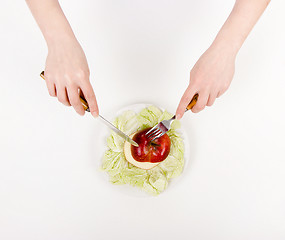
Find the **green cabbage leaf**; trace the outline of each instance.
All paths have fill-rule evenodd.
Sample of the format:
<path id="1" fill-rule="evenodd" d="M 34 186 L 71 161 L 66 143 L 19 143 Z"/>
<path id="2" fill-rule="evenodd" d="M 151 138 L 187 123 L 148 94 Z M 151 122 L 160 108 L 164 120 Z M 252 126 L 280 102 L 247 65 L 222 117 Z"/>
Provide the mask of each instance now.
<path id="1" fill-rule="evenodd" d="M 102 163 L 102 170 L 108 172 L 110 182 L 117 185 L 126 184 L 139 188 L 152 195 L 158 195 L 166 189 L 171 178 L 174 178 L 178 176 L 182 173 L 184 165 L 184 145 L 183 140 L 180 135 L 176 130 L 180 128 L 180 123 L 178 120 L 174 120 L 169 131 L 167 133 L 170 138 L 171 142 L 170 152 L 167 158 L 157 166 L 149 170 L 140 169 L 129 163 L 125 158 L 123 150 L 125 140 L 113 132 L 111 134 L 107 139 L 108 150 L 105 152 Z M 113 123 L 115 126 L 128 135 L 130 135 L 139 130 L 152 127 L 161 121 L 171 118 L 173 115 L 166 111 L 162 111 L 155 106 L 152 105 L 145 108 L 137 114 L 133 111 L 126 111 L 116 118 Z"/>

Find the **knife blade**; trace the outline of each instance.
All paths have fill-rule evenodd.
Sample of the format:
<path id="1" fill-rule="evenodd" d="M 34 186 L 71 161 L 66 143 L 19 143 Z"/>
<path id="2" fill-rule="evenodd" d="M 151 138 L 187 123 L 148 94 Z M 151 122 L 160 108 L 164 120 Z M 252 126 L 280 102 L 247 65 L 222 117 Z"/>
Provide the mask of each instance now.
<path id="1" fill-rule="evenodd" d="M 140 146 L 137 143 L 124 133 L 120 130 L 117 128 L 111 123 L 110 122 L 100 115 L 99 116 L 99 117 L 104 124 L 106 125 L 113 131 L 121 137 L 133 145 L 137 147 Z"/>
<path id="2" fill-rule="evenodd" d="M 138 144 L 127 135 L 123 132 L 117 128 L 110 122 L 100 115 L 99 116 L 99 117 L 103 123 L 107 126 L 113 131 L 121 137 L 133 145 L 137 147 L 139 146 Z M 85 110 L 85 111 L 90 112 L 90 110 L 87 102 L 84 97 L 85 96 L 80 95 L 80 100 Z"/>
<path id="3" fill-rule="evenodd" d="M 105 125 L 106 125 L 111 129 L 117 134 L 124 139 L 133 145 L 137 147 L 139 146 L 138 144 L 127 135 L 117 128 L 111 123 L 104 118 L 100 114 L 99 117 Z M 83 95 L 84 94 L 80 94 L 80 100 L 82 104 L 85 111 L 90 112 L 88 103 L 87 102 Z M 44 72 L 45 71 L 42 71 L 40 75 L 45 81 Z"/>

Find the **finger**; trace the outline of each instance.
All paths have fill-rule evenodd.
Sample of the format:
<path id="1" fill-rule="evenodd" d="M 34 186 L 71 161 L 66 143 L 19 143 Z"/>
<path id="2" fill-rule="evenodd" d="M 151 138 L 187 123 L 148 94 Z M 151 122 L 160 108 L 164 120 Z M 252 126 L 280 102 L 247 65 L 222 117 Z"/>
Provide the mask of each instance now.
<path id="1" fill-rule="evenodd" d="M 206 105 L 208 106 L 212 106 L 214 103 L 217 96 L 217 93 L 211 93 L 208 99 L 208 101 Z"/>
<path id="2" fill-rule="evenodd" d="M 64 86 L 57 85 L 57 95 L 58 101 L 67 106 L 71 106 L 70 102 L 69 101 L 66 89 Z"/>
<path id="3" fill-rule="evenodd" d="M 218 95 L 217 93 L 217 98 L 224 94 L 226 90 L 222 90 L 223 91 L 219 91 Z"/>
<path id="4" fill-rule="evenodd" d="M 193 108 L 192 107 L 192 112 L 195 113 L 197 113 L 203 110 L 205 107 L 208 101 L 209 97 L 209 93 L 205 91 L 201 91 L 200 93 L 199 91 L 199 96 L 197 102 Z"/>
<path id="5" fill-rule="evenodd" d="M 55 84 L 51 81 L 47 79 L 45 79 L 46 85 L 50 96 L 55 97 L 56 97 L 56 91 Z"/>
<path id="6" fill-rule="evenodd" d="M 68 105 L 66 106 L 71 106 L 71 102 L 70 104 L 68 92 L 66 86 L 65 88 L 65 92 L 67 99 Z"/>
<path id="7" fill-rule="evenodd" d="M 193 97 L 197 92 L 195 88 L 190 85 L 189 85 L 185 92 L 184 93 L 181 99 L 176 112 L 176 117 L 177 119 L 181 119 L 183 116 L 185 112 L 185 110 L 188 105 L 191 101 Z"/>
<path id="8" fill-rule="evenodd" d="M 78 114 L 83 116 L 85 112 L 85 111 L 81 103 L 79 96 L 78 87 L 72 86 L 74 87 L 67 87 L 67 89 L 69 100 L 70 103 Z"/>
<path id="9" fill-rule="evenodd" d="M 81 86 L 81 90 L 84 96 L 87 101 L 91 114 L 95 117 L 97 117 L 99 114 L 98 106 L 97 103 L 94 91 L 90 82 L 89 81 L 87 82 Z"/>

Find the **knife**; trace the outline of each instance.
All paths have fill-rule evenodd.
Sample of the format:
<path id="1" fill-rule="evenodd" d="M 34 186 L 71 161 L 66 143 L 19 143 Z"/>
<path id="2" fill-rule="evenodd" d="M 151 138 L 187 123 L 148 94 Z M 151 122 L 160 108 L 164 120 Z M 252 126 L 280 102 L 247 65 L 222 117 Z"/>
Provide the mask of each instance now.
<path id="1" fill-rule="evenodd" d="M 106 126 L 107 126 L 113 131 L 121 137 L 133 145 L 137 147 L 139 146 L 138 144 L 127 135 L 123 132 L 117 128 L 110 122 L 100 115 L 99 116 L 99 117 Z M 80 100 L 85 110 L 85 111 L 90 112 L 89 107 L 87 102 L 83 96 L 80 96 Z"/>
<path id="2" fill-rule="evenodd" d="M 121 137 L 133 145 L 137 147 L 139 146 L 138 144 L 127 135 L 117 128 L 110 122 L 105 119 L 105 118 L 100 115 L 99 116 L 99 117 L 106 126 L 107 126 L 113 131 Z M 85 111 L 90 112 L 89 106 L 84 96 L 80 95 L 80 100 L 82 104 Z M 45 81 L 44 75 L 44 71 L 42 71 L 40 75 Z"/>

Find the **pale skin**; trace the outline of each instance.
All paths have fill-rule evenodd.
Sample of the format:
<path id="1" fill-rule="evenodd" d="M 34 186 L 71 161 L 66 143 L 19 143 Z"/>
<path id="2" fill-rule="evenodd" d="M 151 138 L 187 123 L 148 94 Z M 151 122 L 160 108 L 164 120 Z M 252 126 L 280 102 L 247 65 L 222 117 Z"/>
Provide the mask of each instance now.
<path id="1" fill-rule="evenodd" d="M 82 116 L 85 112 L 79 98 L 79 90 L 83 93 L 89 105 L 90 111 L 94 117 L 98 116 L 99 112 L 95 95 L 89 79 L 90 74 L 88 64 L 84 52 L 76 38 L 57 0 L 26 0 L 29 7 L 42 32 L 48 47 L 48 55 L 46 60 L 45 75 L 46 82 L 49 94 L 54 97 L 57 97 L 60 102 L 67 106 L 73 106 L 76 112 Z M 202 55 L 191 70 L 189 84 L 180 101 L 176 113 L 178 119 L 182 118 L 186 107 L 196 93 L 200 94 L 196 105 L 192 108 L 192 112 L 197 113 L 204 109 L 207 106 L 212 106 L 216 98 L 220 97 L 229 87 L 234 76 L 235 62 L 237 54 L 243 43 L 271 0 L 236 0 L 234 7 L 228 18 L 218 33 L 215 39 L 211 45 Z"/>
<path id="2" fill-rule="evenodd" d="M 233 78 L 235 67 L 235 62 L 237 54 L 243 43 L 259 18 L 266 8 L 270 1 L 271 0 L 236 0 L 234 7 L 232 11 L 211 45 L 198 60 L 190 72 L 190 81 L 188 86 L 182 97 L 176 112 L 177 119 L 180 119 L 183 115 L 186 107 L 196 93 L 200 94 L 199 95 L 196 105 L 192 108 L 192 112 L 197 113 L 204 109 L 207 106 L 212 106 L 216 98 L 220 97 L 229 87 Z"/>

